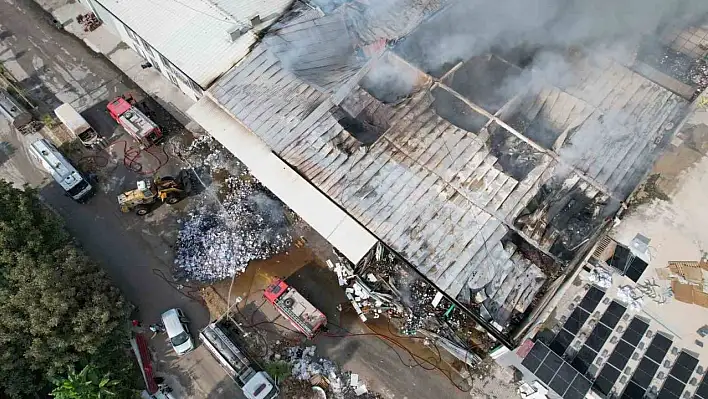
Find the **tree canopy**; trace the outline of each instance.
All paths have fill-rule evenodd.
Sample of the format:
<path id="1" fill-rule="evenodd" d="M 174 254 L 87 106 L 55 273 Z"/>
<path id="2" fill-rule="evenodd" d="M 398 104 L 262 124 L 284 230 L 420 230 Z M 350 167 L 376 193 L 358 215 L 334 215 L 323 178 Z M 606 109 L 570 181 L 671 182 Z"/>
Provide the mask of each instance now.
<path id="1" fill-rule="evenodd" d="M 54 380 L 55 387 L 50 394 L 57 399 L 102 399 L 116 397 L 116 388 L 120 381 L 110 379 L 110 374 L 106 374 L 102 376 L 98 374 L 93 366 L 87 365 L 77 374 L 74 369 L 70 369 L 67 377 Z"/>
<path id="2" fill-rule="evenodd" d="M 34 189 L 18 189 L 0 179 L 0 349 L 0 389 L 9 397 L 27 397 L 37 393 L 49 393 L 52 381 L 63 376 L 73 367 L 80 369 L 90 364 L 101 375 L 109 373 L 128 389 L 134 388 L 136 368 L 129 356 L 129 305 L 103 272 L 75 246 L 60 220 L 41 203 Z"/>

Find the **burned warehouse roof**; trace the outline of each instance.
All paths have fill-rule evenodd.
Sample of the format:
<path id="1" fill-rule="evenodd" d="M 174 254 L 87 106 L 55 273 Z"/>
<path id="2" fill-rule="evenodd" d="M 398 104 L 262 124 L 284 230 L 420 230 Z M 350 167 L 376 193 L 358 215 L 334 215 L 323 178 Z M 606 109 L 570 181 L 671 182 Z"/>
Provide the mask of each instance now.
<path id="1" fill-rule="evenodd" d="M 209 94 L 296 170 L 450 296 L 468 303 L 481 303 L 491 319 L 505 327 L 514 316 L 525 313 L 549 279 L 557 278 L 567 264 L 584 252 L 642 179 L 669 140 L 687 105 L 686 97 L 635 72 L 634 61 L 573 47 L 554 48 L 552 53 L 519 44 L 501 51 L 492 46 L 472 54 L 456 53 L 431 64 L 430 41 L 447 29 L 459 2 L 396 0 L 396 7 L 373 11 L 358 2 L 328 2 L 329 8 L 297 7 L 274 27 L 243 61 L 217 82 Z"/>

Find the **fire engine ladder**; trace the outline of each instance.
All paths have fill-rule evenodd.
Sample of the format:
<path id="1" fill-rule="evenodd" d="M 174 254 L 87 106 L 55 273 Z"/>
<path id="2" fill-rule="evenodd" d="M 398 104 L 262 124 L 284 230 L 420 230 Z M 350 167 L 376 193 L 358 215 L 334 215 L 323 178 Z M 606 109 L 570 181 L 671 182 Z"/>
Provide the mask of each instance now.
<path id="1" fill-rule="evenodd" d="M 279 300 L 278 303 L 279 308 L 286 314 L 291 321 L 301 328 L 301 330 L 305 332 L 308 337 L 312 337 L 312 332 L 311 327 L 302 320 L 300 316 L 295 314 L 292 309 L 292 305 L 288 306 L 285 305 L 286 300 Z"/>
<path id="2" fill-rule="evenodd" d="M 152 394 L 158 392 L 158 387 L 155 381 L 154 377 L 155 377 L 153 368 L 151 362 L 151 358 L 148 347 L 147 340 L 143 334 L 137 333 L 135 336 L 135 340 L 137 345 L 140 358 L 140 362 L 142 365 L 143 370 L 148 393 Z"/>

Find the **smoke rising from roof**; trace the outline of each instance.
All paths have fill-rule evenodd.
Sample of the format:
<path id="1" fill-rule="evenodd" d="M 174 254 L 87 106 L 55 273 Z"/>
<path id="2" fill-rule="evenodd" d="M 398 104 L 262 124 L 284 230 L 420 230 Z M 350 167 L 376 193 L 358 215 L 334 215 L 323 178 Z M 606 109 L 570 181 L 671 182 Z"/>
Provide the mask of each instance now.
<path id="1" fill-rule="evenodd" d="M 708 2 L 701 0 L 601 0 L 588 2 L 583 0 L 503 0 L 497 1 L 467 0 L 452 3 L 432 18 L 429 22 L 437 27 L 416 38 L 413 44 L 420 54 L 421 68 L 432 71 L 447 63 L 454 63 L 491 50 L 503 50 L 521 47 L 548 50 L 573 46 L 586 46 L 615 47 L 622 43 L 633 43 L 645 35 L 657 34 L 666 26 L 685 23 L 708 13 Z"/>

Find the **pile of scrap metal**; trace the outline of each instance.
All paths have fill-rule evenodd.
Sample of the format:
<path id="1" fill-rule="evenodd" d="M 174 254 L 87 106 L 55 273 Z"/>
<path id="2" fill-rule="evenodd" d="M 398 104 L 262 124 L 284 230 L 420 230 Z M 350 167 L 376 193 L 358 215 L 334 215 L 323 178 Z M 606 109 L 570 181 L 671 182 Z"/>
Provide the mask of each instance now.
<path id="1" fill-rule="evenodd" d="M 390 318 L 400 333 L 407 335 L 420 335 L 440 346 L 464 363 L 475 364 L 481 359 L 469 349 L 470 345 L 462 337 L 473 335 L 486 334 L 482 328 L 464 315 L 443 293 L 421 278 L 394 253 L 379 242 L 357 266 L 351 266 L 344 258 L 337 262 L 328 261 L 329 268 L 337 274 L 340 285 L 344 287 L 347 296 L 362 320 L 366 321 L 368 317 L 377 318 L 384 315 Z"/>
<path id="2" fill-rule="evenodd" d="M 76 21 L 83 26 L 84 32 L 92 32 L 102 25 L 102 20 L 98 19 L 94 13 L 91 12 L 86 14 L 80 14 L 76 17 Z"/>
<path id="3" fill-rule="evenodd" d="M 344 258 L 335 263 L 327 259 L 328 268 L 337 274 L 339 285 L 344 287 L 346 296 L 347 296 L 360 319 L 365 322 L 369 317 L 378 318 L 383 314 L 394 315 L 401 315 L 404 311 L 403 307 L 397 297 L 395 288 L 382 279 L 376 277 L 373 273 L 368 273 L 364 279 L 350 265 Z"/>

